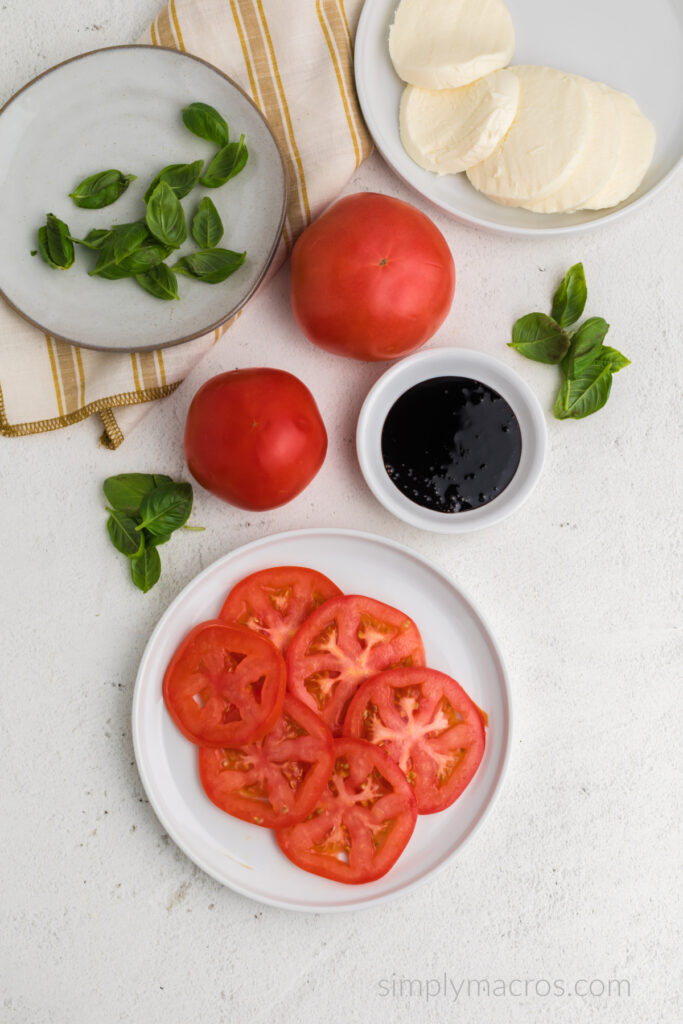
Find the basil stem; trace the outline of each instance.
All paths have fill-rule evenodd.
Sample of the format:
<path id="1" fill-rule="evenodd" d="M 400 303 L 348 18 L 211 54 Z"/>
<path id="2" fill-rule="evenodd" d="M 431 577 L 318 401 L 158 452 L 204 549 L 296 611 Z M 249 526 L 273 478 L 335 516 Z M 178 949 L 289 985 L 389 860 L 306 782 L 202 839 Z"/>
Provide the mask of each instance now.
<path id="1" fill-rule="evenodd" d="M 173 271 L 163 262 L 142 273 L 135 274 L 135 278 L 139 285 L 152 295 L 163 300 L 179 299 L 177 279 Z"/>
<path id="2" fill-rule="evenodd" d="M 241 267 L 246 257 L 246 252 L 239 253 L 229 250 L 217 248 L 202 250 L 189 254 L 173 265 L 176 273 L 209 283 L 218 283 L 223 281 Z"/>
<path id="3" fill-rule="evenodd" d="M 77 206 L 89 209 L 98 209 L 109 205 L 116 201 L 126 190 L 131 182 L 136 179 L 136 175 L 125 175 L 119 170 L 113 169 L 97 173 L 84 179 L 69 195 Z"/>
<path id="4" fill-rule="evenodd" d="M 245 136 L 241 134 L 239 142 L 226 144 L 214 157 L 209 164 L 205 174 L 199 179 L 201 184 L 210 188 L 220 187 L 242 171 L 248 160 L 248 151 L 244 141 Z"/>
<path id="5" fill-rule="evenodd" d="M 162 169 L 155 177 L 145 193 L 143 199 L 147 203 L 159 182 L 163 180 L 171 187 L 178 199 L 184 198 L 196 185 L 203 169 L 204 161 L 199 160 L 188 164 L 172 164 Z"/>
<path id="6" fill-rule="evenodd" d="M 74 263 L 74 248 L 69 229 L 67 225 L 50 212 L 46 219 L 46 224 L 38 230 L 38 250 L 44 261 L 54 269 L 69 269 Z"/>
<path id="7" fill-rule="evenodd" d="M 162 179 L 157 185 L 151 195 L 147 205 L 146 222 L 151 234 L 163 244 L 177 249 L 187 238 L 187 227 L 183 210 L 179 200 L 172 188 Z"/>
<path id="8" fill-rule="evenodd" d="M 183 109 L 182 116 L 184 124 L 192 133 L 221 147 L 229 144 L 229 128 L 227 123 L 221 115 L 211 106 L 200 102 L 196 102 Z"/>
<path id="9" fill-rule="evenodd" d="M 222 222 L 214 203 L 209 197 L 204 197 L 200 202 L 191 227 L 193 238 L 202 249 L 210 249 L 216 247 L 223 236 L 224 230 Z"/>

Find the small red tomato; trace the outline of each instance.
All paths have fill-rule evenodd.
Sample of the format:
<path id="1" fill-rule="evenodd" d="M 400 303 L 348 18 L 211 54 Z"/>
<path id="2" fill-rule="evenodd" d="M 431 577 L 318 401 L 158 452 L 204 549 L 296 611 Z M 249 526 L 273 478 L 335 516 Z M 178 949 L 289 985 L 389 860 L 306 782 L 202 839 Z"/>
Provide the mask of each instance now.
<path id="1" fill-rule="evenodd" d="M 312 394 L 298 378 L 285 371 L 267 368 L 250 368 L 220 374 L 207 381 L 195 394 L 188 412 L 184 440 L 185 456 L 191 473 L 200 484 L 220 498 L 236 506 L 251 510 L 266 510 L 285 504 L 296 496 L 309 484 L 324 462 L 327 446 L 327 436 L 324 424 Z"/>
<path id="2" fill-rule="evenodd" d="M 294 317 L 308 340 L 331 352 L 363 360 L 393 360 L 420 347 L 437 331 L 451 308 L 455 285 L 455 269 L 451 252 L 441 232 L 428 217 L 409 203 L 381 194 L 359 193 L 339 200 L 303 232 L 293 248 L 291 270 L 291 295 Z"/>

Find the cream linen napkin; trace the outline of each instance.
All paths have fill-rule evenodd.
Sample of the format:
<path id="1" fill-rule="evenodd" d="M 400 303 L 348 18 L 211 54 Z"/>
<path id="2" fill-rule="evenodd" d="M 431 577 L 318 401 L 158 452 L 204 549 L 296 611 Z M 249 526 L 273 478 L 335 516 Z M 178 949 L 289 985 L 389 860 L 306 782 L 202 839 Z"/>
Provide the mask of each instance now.
<path id="1" fill-rule="evenodd" d="M 284 154 L 289 180 L 288 208 L 283 237 L 272 271 L 281 265 L 298 233 L 337 195 L 372 147 L 358 109 L 352 72 L 352 40 L 363 0 L 171 0 L 140 41 L 197 54 L 229 75 L 248 93 L 267 118 Z M 111 354 L 76 348 L 41 333 L 0 300 L 0 434 L 11 437 L 58 429 L 98 413 L 104 422 L 103 444 L 115 449 L 146 412 L 146 404 L 173 392 L 193 365 L 214 345 L 225 328 L 182 345 L 147 353 Z"/>

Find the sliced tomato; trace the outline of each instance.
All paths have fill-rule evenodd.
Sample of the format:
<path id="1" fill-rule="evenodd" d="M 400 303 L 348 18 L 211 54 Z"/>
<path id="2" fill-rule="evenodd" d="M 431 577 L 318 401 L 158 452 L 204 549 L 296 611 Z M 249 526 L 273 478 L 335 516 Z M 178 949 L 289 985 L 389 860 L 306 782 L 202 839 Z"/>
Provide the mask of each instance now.
<path id="1" fill-rule="evenodd" d="M 276 832 L 277 841 L 286 856 L 302 869 L 333 880 L 354 884 L 370 882 L 383 876 L 393 866 L 410 839 L 417 817 L 417 806 L 413 792 L 404 775 L 393 760 L 377 746 L 352 738 L 341 738 L 334 742 L 335 761 L 326 786 L 314 809 L 305 820 Z"/>
<path id="2" fill-rule="evenodd" d="M 344 723 L 344 735 L 365 739 L 385 750 L 400 767 L 414 790 L 419 814 L 437 813 L 451 805 L 471 781 L 483 757 L 485 745 L 485 728 L 482 713 L 459 684 L 447 675 L 431 668 L 396 668 L 369 679 L 358 689 L 349 706 Z"/>
<path id="3" fill-rule="evenodd" d="M 281 654 L 271 642 L 248 629 L 216 620 L 200 623 L 187 635 L 174 654 L 164 676 L 163 694 L 167 709 L 180 731 L 193 742 L 202 745 L 237 746 L 257 740 L 272 728 L 281 713 L 286 683 L 286 668 Z"/>
<path id="4" fill-rule="evenodd" d="M 348 703 L 362 681 L 380 671 L 397 666 L 423 665 L 425 661 L 422 639 L 415 623 L 401 611 L 370 598 L 354 595 L 330 599 L 307 619 L 291 642 L 287 655 L 288 689 L 310 707 L 319 712 L 334 735 L 341 735 L 343 721 Z"/>
<path id="5" fill-rule="evenodd" d="M 208 796 L 218 807 L 237 818 L 269 828 L 282 827 L 301 820 L 313 810 L 328 780 L 334 763 L 333 738 L 320 717 L 291 695 L 286 693 L 282 712 L 272 730 L 258 742 L 238 747 L 204 747 L 199 749 L 199 769 L 201 782 Z"/>
<path id="6" fill-rule="evenodd" d="M 320 605 L 330 598 L 341 595 L 341 590 L 323 574 L 309 568 L 284 566 L 262 570 L 254 573 L 241 580 L 228 594 L 220 614 L 221 619 L 243 625 L 270 639 L 284 655 L 292 638 L 307 617 Z"/>

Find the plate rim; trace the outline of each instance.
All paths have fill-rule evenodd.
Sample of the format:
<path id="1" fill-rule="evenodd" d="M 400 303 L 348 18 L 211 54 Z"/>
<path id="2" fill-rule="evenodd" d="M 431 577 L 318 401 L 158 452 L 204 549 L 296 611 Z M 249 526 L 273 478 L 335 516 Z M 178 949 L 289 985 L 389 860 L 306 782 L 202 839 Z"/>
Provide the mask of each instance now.
<path id="1" fill-rule="evenodd" d="M 47 325 L 39 323 L 13 302 L 0 285 L 0 299 L 32 326 L 56 339 L 77 347 L 99 352 L 126 353 L 153 351 L 173 347 L 195 339 L 216 330 L 239 313 L 253 296 L 262 283 L 272 263 L 281 240 L 287 211 L 288 177 L 282 148 L 264 114 L 241 86 L 214 64 L 194 54 L 170 47 L 144 43 L 135 44 L 120 44 L 92 49 L 65 59 L 39 73 L 17 90 L 0 108 L 0 119 L 10 105 L 22 94 L 40 80 L 64 66 L 100 53 L 122 50 L 146 50 L 171 53 L 181 58 L 188 58 L 209 68 L 233 86 L 247 101 L 263 122 L 274 144 L 280 163 L 283 179 L 282 200 L 277 232 L 262 269 L 246 296 L 217 321 L 181 337 L 159 343 L 129 347 L 97 345 L 56 333 Z"/>
<path id="2" fill-rule="evenodd" d="M 495 234 L 540 238 L 569 234 L 594 229 L 611 222 L 631 211 L 638 209 L 664 189 L 678 173 L 683 165 L 683 149 L 674 164 L 659 181 L 638 198 L 615 209 L 609 209 L 604 215 L 583 222 L 551 227 L 528 227 L 502 224 L 493 220 L 459 212 L 437 198 L 427 194 L 401 172 L 390 158 L 374 133 L 378 121 L 373 115 L 373 109 L 368 100 L 371 90 L 366 88 L 363 76 L 368 67 L 357 57 L 363 52 L 365 40 L 370 37 L 369 28 L 372 6 L 365 2 L 359 18 L 354 47 L 354 79 L 362 114 L 374 144 L 389 168 L 408 188 L 461 224 Z"/>
<path id="3" fill-rule="evenodd" d="M 509 766 L 513 736 L 513 713 L 510 677 L 500 648 L 488 621 L 479 608 L 445 570 L 421 553 L 393 539 L 366 531 L 335 527 L 312 527 L 269 534 L 234 548 L 218 558 L 189 581 L 165 609 L 151 633 L 141 656 L 135 681 L 131 707 L 132 740 L 137 771 L 152 809 L 167 833 L 191 862 L 220 884 L 257 903 L 302 913 L 340 913 L 368 909 L 388 902 L 412 891 L 433 878 L 449 864 L 484 825 L 499 797 Z M 351 898 L 346 903 L 309 906 L 294 902 L 258 895 L 238 882 L 225 881 L 193 851 L 167 819 L 157 800 L 146 773 L 141 741 L 140 713 L 144 683 L 143 677 L 156 638 L 171 614 L 201 580 L 239 554 L 295 537 L 340 536 L 367 541 L 387 547 L 422 564 L 438 575 L 469 608 L 479 621 L 499 667 L 499 675 L 507 716 L 507 728 L 503 733 L 502 752 L 488 800 L 459 844 L 430 869 L 411 882 L 389 892 L 361 900 L 352 898 L 352 894 L 363 890 L 364 886 L 349 886 Z"/>

